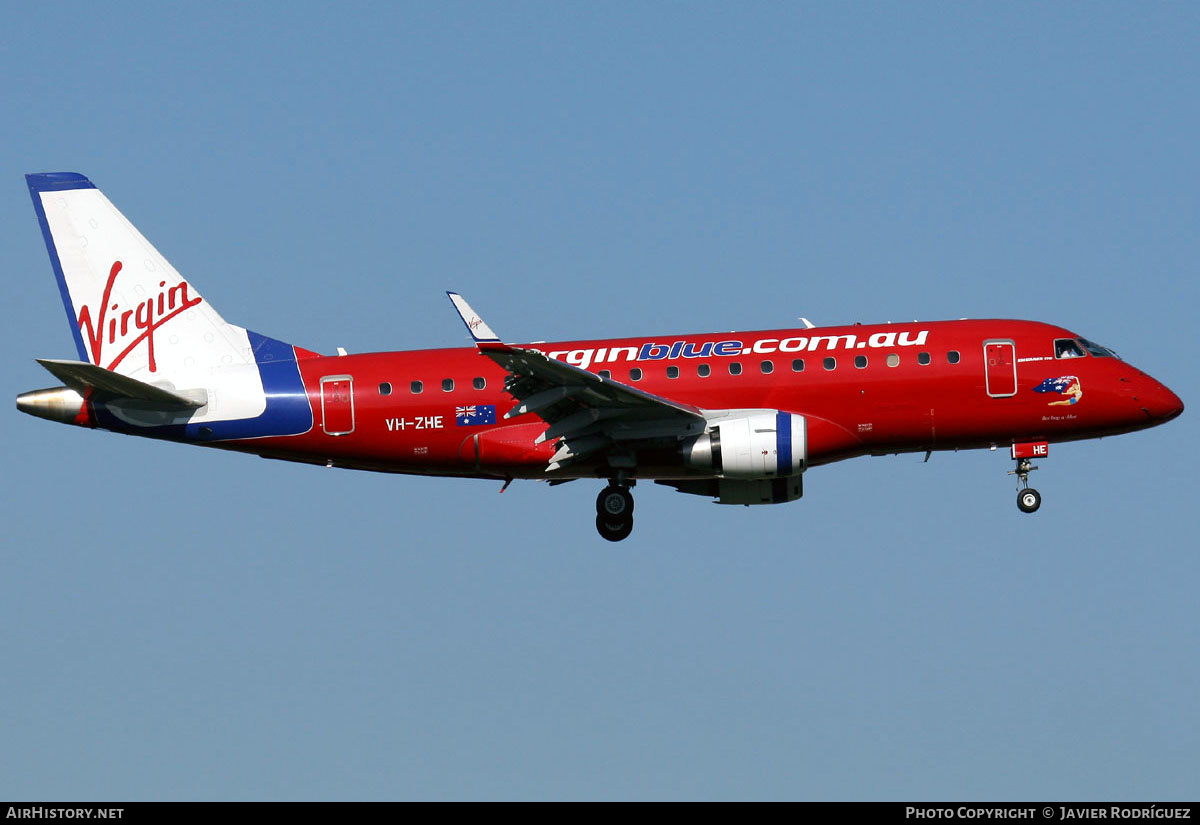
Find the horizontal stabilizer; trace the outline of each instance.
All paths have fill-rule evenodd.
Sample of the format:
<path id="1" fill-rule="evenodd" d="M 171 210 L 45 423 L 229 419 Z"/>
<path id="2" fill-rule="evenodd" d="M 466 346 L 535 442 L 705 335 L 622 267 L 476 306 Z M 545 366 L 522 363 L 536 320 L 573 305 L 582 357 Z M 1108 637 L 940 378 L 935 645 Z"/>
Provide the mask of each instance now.
<path id="1" fill-rule="evenodd" d="M 163 408 L 186 410 L 198 409 L 207 403 L 207 390 L 173 391 L 149 384 L 89 363 L 65 360 L 37 359 L 40 364 L 71 389 L 84 396 L 88 395 L 88 390 L 117 398 L 144 402 Z"/>

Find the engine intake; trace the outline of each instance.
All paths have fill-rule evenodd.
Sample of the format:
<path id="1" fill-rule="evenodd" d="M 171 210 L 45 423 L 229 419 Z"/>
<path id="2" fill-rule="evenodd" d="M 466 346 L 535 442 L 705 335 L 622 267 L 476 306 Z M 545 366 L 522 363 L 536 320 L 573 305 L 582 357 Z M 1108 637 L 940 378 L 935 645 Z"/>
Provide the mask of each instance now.
<path id="1" fill-rule="evenodd" d="M 709 425 L 705 433 L 684 443 L 683 450 L 684 461 L 687 466 L 710 471 L 717 476 L 730 479 L 758 479 L 781 478 L 800 474 L 805 470 L 807 453 L 806 421 L 803 416 L 772 410 L 733 410 L 714 413 L 709 419 Z"/>

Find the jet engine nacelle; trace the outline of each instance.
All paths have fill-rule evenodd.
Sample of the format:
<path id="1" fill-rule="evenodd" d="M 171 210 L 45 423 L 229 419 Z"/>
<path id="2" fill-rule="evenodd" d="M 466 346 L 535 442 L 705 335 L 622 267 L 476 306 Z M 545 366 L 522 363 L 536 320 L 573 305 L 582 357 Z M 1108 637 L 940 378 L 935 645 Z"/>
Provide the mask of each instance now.
<path id="1" fill-rule="evenodd" d="M 754 480 L 732 479 L 659 480 L 655 483 L 673 487 L 681 493 L 713 497 L 721 504 L 745 506 L 788 502 L 801 498 L 803 493 L 802 476 L 798 474 L 793 476 Z"/>
<path id="2" fill-rule="evenodd" d="M 804 417 L 775 410 L 726 410 L 709 412 L 709 423 L 705 433 L 687 441 L 682 448 L 686 466 L 710 471 L 720 478 L 753 480 L 783 478 L 800 474 L 805 470 L 807 451 L 806 422 Z"/>

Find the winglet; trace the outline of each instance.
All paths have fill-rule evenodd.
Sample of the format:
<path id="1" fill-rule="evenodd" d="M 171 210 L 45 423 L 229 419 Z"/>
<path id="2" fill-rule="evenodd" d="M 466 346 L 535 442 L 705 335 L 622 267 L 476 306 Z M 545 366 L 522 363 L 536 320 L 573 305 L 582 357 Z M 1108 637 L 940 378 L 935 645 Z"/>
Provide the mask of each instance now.
<path id="1" fill-rule="evenodd" d="M 452 292 L 446 292 L 477 345 L 488 344 L 497 344 L 501 341 L 492 330 L 459 294 Z"/>

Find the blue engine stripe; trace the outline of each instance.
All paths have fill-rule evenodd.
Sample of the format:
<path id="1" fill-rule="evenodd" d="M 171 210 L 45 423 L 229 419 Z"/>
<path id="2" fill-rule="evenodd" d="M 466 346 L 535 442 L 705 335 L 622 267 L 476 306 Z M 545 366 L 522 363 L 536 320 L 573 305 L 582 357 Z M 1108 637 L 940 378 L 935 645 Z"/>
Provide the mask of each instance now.
<path id="1" fill-rule="evenodd" d="M 777 455 L 778 459 L 777 472 L 778 476 L 786 476 L 792 473 L 792 447 L 791 416 L 786 412 L 778 411 L 776 424 L 777 430 Z"/>
<path id="2" fill-rule="evenodd" d="M 41 229 L 69 322 L 69 326 L 75 341 L 80 360 L 86 362 L 90 361 L 67 286 L 56 246 L 50 231 L 40 195 L 41 192 L 61 191 L 75 189 L 92 189 L 97 188 L 86 177 L 77 173 L 41 173 L 25 175 L 39 225 Z"/>

